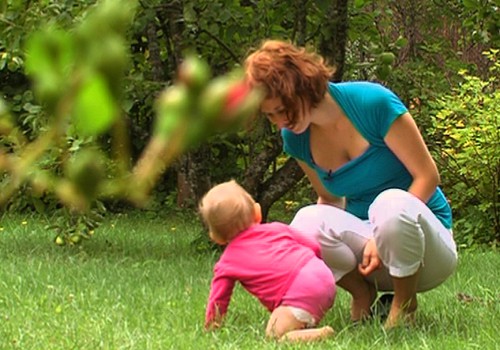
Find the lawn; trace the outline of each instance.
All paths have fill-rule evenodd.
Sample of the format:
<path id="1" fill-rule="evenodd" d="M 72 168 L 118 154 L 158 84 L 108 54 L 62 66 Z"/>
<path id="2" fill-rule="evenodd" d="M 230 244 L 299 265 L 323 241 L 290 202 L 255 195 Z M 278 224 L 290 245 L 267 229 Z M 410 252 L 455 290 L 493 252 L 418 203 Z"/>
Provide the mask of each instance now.
<path id="1" fill-rule="evenodd" d="M 217 258 L 217 252 L 199 249 L 201 243 L 196 241 L 202 229 L 197 217 L 185 214 L 159 217 L 150 212 L 108 216 L 92 239 L 77 247 L 58 247 L 52 242 L 53 233 L 44 229 L 47 218 L 4 214 L 0 226 L 0 349 L 200 349 L 495 349 L 499 349 L 500 291 L 498 280 L 500 268 L 500 255 L 498 251 L 460 251 L 460 264 L 454 276 L 439 288 L 421 295 L 417 326 L 411 329 L 399 329 L 385 332 L 377 320 L 356 327 L 349 323 L 349 301 L 345 292 L 339 290 L 335 305 L 322 322 L 333 326 L 338 336 L 322 343 L 297 345 L 281 344 L 263 339 L 268 313 L 239 286 L 235 291 L 225 327 L 217 332 L 205 333 L 202 326 L 212 267 Z"/>

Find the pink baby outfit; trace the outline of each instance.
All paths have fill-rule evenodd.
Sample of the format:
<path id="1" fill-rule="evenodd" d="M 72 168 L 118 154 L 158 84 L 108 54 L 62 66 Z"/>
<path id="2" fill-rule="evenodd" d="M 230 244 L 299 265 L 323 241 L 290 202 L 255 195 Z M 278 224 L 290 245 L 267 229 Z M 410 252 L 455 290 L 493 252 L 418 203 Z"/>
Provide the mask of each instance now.
<path id="1" fill-rule="evenodd" d="M 209 324 L 217 314 L 224 315 L 227 311 L 235 283 L 239 281 L 248 292 L 258 298 L 261 303 L 271 312 L 282 304 L 284 295 L 287 302 L 283 305 L 303 308 L 313 316 L 318 323 L 324 314 L 333 304 L 335 293 L 335 283 L 332 273 L 320 258 L 320 247 L 313 235 L 306 235 L 282 223 L 275 222 L 264 224 L 256 224 L 236 236 L 228 245 L 214 268 L 214 274 L 207 306 L 205 324 Z M 314 273 L 308 274 L 304 278 L 303 274 L 299 274 L 306 265 L 308 270 L 312 268 Z M 298 300 L 295 296 L 303 296 L 311 300 Z M 289 291 L 291 284 L 294 288 Z"/>

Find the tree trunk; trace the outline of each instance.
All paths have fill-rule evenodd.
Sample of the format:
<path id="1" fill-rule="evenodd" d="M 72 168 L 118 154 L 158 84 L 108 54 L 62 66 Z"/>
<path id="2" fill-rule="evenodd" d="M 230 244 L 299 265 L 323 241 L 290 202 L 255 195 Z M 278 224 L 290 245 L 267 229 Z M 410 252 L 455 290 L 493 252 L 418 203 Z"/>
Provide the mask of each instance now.
<path id="1" fill-rule="evenodd" d="M 400 60 L 414 60 L 417 56 L 417 51 L 421 38 L 418 31 L 420 19 L 424 10 L 423 5 L 419 0 L 408 0 L 406 1 L 399 1 L 391 4 L 394 9 L 394 16 L 396 23 L 399 22 L 399 28 L 402 28 L 404 37 L 408 40 L 405 50 L 401 54 Z"/>
<path id="2" fill-rule="evenodd" d="M 272 205 L 284 195 L 303 178 L 304 174 L 302 170 L 295 159 L 289 158 L 282 167 L 277 170 L 274 175 L 262 184 L 256 199 L 261 204 L 263 220 L 265 220 Z"/>
<path id="3" fill-rule="evenodd" d="M 330 12 L 325 14 L 324 26 L 326 26 L 328 30 L 322 30 L 320 35 L 319 52 L 328 60 L 335 65 L 336 71 L 331 79 L 332 81 L 337 82 L 341 81 L 343 76 L 345 63 L 346 45 L 348 34 L 348 0 L 334 0 L 330 8 Z M 326 35 L 325 33 L 330 33 Z"/>
<path id="4" fill-rule="evenodd" d="M 266 140 L 267 147 L 256 155 L 251 157 L 252 161 L 249 165 L 243 177 L 242 184 L 252 195 L 255 200 L 260 203 L 264 222 L 266 220 L 269 210 L 273 204 L 289 191 L 304 175 L 302 170 L 294 159 L 289 158 L 280 168 L 272 172 L 270 176 L 266 176 L 270 168 L 277 158 L 282 152 L 282 140 L 279 133 L 276 132 L 269 135 Z M 269 127 L 269 123 L 266 119 L 264 127 Z"/>
<path id="5" fill-rule="evenodd" d="M 282 142 L 279 134 L 275 133 L 270 136 L 270 146 L 253 158 L 248 170 L 244 177 L 244 186 L 262 206 L 263 220 L 265 220 L 272 205 L 284 195 L 299 181 L 303 178 L 304 174 L 302 170 L 294 159 L 288 159 L 282 167 L 272 173 L 270 177 L 266 177 L 270 167 L 282 151 Z M 325 25 L 330 29 L 321 32 L 333 33 L 326 38 L 323 34 L 320 38 L 319 52 L 336 65 L 337 70 L 331 80 L 340 81 L 343 75 L 345 58 L 346 43 L 348 24 L 348 0 L 335 0 L 332 5 L 330 13 L 325 14 Z M 295 19 L 296 37 L 297 44 L 304 45 L 307 32 L 306 21 L 308 0 L 295 0 L 295 6 L 296 15 Z"/>
<path id="6" fill-rule="evenodd" d="M 185 207 L 194 208 L 201 197 L 209 188 L 210 184 L 206 153 L 209 150 L 203 145 L 198 148 L 187 152 L 179 157 L 175 162 L 174 167 L 177 173 L 177 198 L 176 202 L 179 207 Z M 163 30 L 167 34 L 168 42 L 167 48 L 168 52 L 170 71 L 176 72 L 179 65 L 182 59 L 182 55 L 186 41 L 184 38 L 183 0 L 177 0 L 166 3 L 162 9 L 162 18 L 161 22 L 165 23 Z"/>
<path id="7" fill-rule="evenodd" d="M 163 64 L 161 60 L 161 56 L 160 47 L 158 42 L 157 31 L 157 27 L 154 21 L 150 21 L 147 26 L 146 34 L 148 41 L 149 57 L 148 59 L 151 66 L 150 78 L 152 81 L 159 82 L 165 81 L 165 76 L 163 68 Z"/>
<path id="8" fill-rule="evenodd" d="M 185 153 L 179 160 L 176 167 L 177 171 L 177 206 L 182 207 L 195 208 L 201 197 L 210 189 L 211 184 L 208 160 L 210 156 L 206 153 L 210 151 L 209 150 L 207 145 L 202 145 L 198 149 Z"/>
<path id="9" fill-rule="evenodd" d="M 295 0 L 295 12 L 296 10 L 295 18 L 294 33 L 292 34 L 292 38 L 296 38 L 295 40 L 298 45 L 303 46 L 305 45 L 307 30 L 307 6 L 308 0 Z"/>

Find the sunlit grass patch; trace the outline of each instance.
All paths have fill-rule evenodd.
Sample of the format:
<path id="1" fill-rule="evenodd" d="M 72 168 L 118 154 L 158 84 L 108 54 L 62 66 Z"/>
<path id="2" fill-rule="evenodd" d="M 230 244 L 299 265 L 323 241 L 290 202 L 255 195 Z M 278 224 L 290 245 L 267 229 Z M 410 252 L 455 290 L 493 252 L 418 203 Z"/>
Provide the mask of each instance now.
<path id="1" fill-rule="evenodd" d="M 256 349 L 457 349 L 496 349 L 500 321 L 499 290 L 497 279 L 500 263 L 499 252 L 461 252 L 458 270 L 445 284 L 420 296 L 417 324 L 414 328 L 385 332 L 379 319 L 355 327 L 349 320 L 349 298 L 340 288 L 334 305 L 321 324 L 330 324 L 336 331 L 336 337 L 323 343 L 298 345 L 279 344 L 265 339 L 265 327 L 270 314 L 240 286 L 235 289 L 225 326 L 217 332 L 207 333 L 202 329 L 213 265 L 220 254 L 216 251 L 200 251 L 193 243 L 203 230 L 197 216 L 179 214 L 158 216 L 142 213 L 121 215 L 109 215 L 93 237 L 80 246 L 60 247 L 53 243 L 53 233 L 44 229 L 47 219 L 40 217 L 4 216 L 0 225 L 4 229 L 0 233 L 0 349 Z"/>

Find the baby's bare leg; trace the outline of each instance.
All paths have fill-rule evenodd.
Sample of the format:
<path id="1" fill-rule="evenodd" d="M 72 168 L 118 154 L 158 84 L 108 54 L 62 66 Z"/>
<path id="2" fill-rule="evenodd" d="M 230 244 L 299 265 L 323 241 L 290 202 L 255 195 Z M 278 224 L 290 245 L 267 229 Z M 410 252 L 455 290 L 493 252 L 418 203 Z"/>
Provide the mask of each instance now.
<path id="1" fill-rule="evenodd" d="M 304 342 L 324 339 L 328 337 L 333 336 L 334 332 L 331 327 L 327 326 L 321 328 L 305 329 L 305 323 L 298 320 L 296 318 L 288 307 L 284 306 L 280 306 L 274 310 L 271 316 L 266 329 L 266 336 L 281 341 L 292 341 Z"/>

